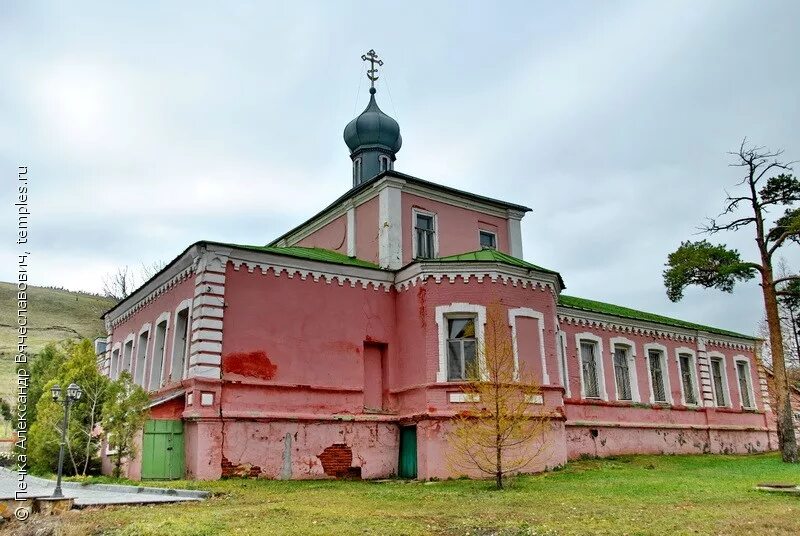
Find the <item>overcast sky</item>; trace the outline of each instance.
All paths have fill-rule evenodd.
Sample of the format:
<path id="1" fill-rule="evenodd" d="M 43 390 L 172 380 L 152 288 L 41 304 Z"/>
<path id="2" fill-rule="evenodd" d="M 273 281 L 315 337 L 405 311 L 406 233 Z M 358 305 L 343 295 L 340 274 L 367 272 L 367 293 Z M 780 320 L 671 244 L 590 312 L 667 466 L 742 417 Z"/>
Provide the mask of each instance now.
<path id="1" fill-rule="evenodd" d="M 32 213 L 31 272 L 35 284 L 100 291 L 103 275 L 118 266 L 170 260 L 191 243 L 203 239 L 261 245 L 308 218 L 351 186 L 350 160 L 341 136 L 344 125 L 366 105 L 368 94 L 360 54 L 373 47 L 385 61 L 377 95 L 381 107 L 399 121 L 404 141 L 395 169 L 429 180 L 533 207 L 522 223 L 525 259 L 562 272 L 569 293 L 751 333 L 763 313 L 757 284 L 740 285 L 734 295 L 692 289 L 678 305 L 667 301 L 661 277 L 666 258 L 704 219 L 720 211 L 724 191 L 739 179 L 727 155 L 746 135 L 758 144 L 785 149 L 787 159 L 800 158 L 800 55 L 797 35 L 800 2 L 386 2 L 169 2 L 3 2 L 0 6 L 0 165 L 4 178 L 0 280 L 15 280 L 16 222 L 12 206 L 17 165 L 29 165 Z M 714 237 L 752 255 L 750 235 Z M 800 255 L 789 250 L 785 255 L 797 266 Z"/>

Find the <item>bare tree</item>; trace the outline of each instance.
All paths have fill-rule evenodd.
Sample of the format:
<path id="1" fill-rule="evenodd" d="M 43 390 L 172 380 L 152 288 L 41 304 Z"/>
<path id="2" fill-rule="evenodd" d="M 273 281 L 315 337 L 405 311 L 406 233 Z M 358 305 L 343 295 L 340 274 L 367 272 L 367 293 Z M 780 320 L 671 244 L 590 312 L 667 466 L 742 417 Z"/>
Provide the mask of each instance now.
<path id="1" fill-rule="evenodd" d="M 140 276 L 140 284 L 144 283 L 152 277 L 159 272 L 165 267 L 167 263 L 163 260 L 159 260 L 146 264 L 143 262 L 140 263 L 140 268 L 139 272 Z"/>
<path id="2" fill-rule="evenodd" d="M 668 297 L 673 301 L 680 300 L 686 287 L 694 285 L 731 292 L 736 282 L 759 278 L 761 284 L 768 328 L 772 362 L 776 386 L 776 407 L 779 445 L 784 462 L 797 462 L 797 445 L 793 424 L 779 309 L 779 297 L 792 295 L 784 287 L 800 280 L 800 274 L 775 277 L 772 258 L 780 248 L 788 243 L 800 243 L 800 209 L 793 206 L 800 198 L 800 181 L 790 174 L 792 162 L 784 163 L 778 160 L 783 151 L 771 151 L 763 147 L 748 147 L 745 139 L 737 152 L 729 153 L 736 158 L 731 166 L 744 169 L 744 177 L 737 185 L 741 191 L 726 196 L 726 209 L 716 218 L 712 218 L 700 229 L 707 234 L 715 234 L 725 231 L 738 231 L 748 228 L 753 228 L 759 258 L 753 261 L 743 261 L 738 251 L 722 245 L 713 245 L 705 240 L 694 242 L 683 242 L 677 250 L 669 255 L 664 277 Z M 770 210 L 783 209 L 783 215 L 770 217 Z"/>
<path id="3" fill-rule="evenodd" d="M 103 295 L 113 298 L 120 301 L 128 296 L 134 288 L 133 277 L 128 266 L 124 266 L 111 273 L 103 277 Z"/>
<path id="4" fill-rule="evenodd" d="M 135 290 L 164 268 L 168 264 L 164 261 L 155 261 L 148 264 L 141 262 L 137 271 L 135 272 L 126 265 L 107 275 L 103 279 L 103 294 L 120 301 L 127 297 Z"/>
<path id="5" fill-rule="evenodd" d="M 484 341 L 478 341 L 477 354 L 467 368 L 468 379 L 462 389 L 465 400 L 471 404 L 470 409 L 461 413 L 454 419 L 448 440 L 450 451 L 448 458 L 451 466 L 478 471 L 495 477 L 496 488 L 502 489 L 506 475 L 520 472 L 544 452 L 546 443 L 544 437 L 550 426 L 550 415 L 544 408 L 540 387 L 531 374 L 515 361 L 510 330 L 504 308 L 498 300 L 488 305 Z"/>

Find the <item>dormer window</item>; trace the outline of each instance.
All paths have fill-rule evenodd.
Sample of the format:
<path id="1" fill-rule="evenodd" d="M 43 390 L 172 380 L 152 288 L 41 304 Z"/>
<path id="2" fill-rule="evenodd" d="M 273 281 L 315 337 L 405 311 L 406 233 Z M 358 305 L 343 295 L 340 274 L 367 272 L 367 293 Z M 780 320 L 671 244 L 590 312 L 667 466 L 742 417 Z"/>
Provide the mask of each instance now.
<path id="1" fill-rule="evenodd" d="M 435 258 L 435 215 L 430 213 L 426 213 L 414 211 L 414 258 L 427 259 Z"/>
<path id="2" fill-rule="evenodd" d="M 497 249 L 497 243 L 496 234 L 492 232 L 480 230 L 479 235 L 480 249 Z"/>
<path id="3" fill-rule="evenodd" d="M 382 155 L 379 156 L 379 160 L 380 172 L 382 172 L 387 171 L 392 169 L 391 160 L 388 156 Z"/>

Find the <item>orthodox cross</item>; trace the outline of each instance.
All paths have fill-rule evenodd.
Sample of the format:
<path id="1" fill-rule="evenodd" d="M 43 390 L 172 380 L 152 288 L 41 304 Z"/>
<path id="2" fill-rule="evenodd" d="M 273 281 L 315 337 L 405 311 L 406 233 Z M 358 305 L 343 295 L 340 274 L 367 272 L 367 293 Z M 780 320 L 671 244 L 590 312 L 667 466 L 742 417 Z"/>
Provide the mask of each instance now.
<path id="1" fill-rule="evenodd" d="M 367 76 L 371 84 L 371 88 L 374 88 L 375 81 L 377 81 L 379 77 L 377 73 L 378 73 L 378 69 L 376 67 L 376 63 L 379 67 L 383 65 L 383 61 L 379 59 L 377 54 L 374 49 L 370 49 L 367 53 L 361 56 L 362 61 L 369 61 L 371 65 L 370 66 L 371 68 L 367 70 Z"/>

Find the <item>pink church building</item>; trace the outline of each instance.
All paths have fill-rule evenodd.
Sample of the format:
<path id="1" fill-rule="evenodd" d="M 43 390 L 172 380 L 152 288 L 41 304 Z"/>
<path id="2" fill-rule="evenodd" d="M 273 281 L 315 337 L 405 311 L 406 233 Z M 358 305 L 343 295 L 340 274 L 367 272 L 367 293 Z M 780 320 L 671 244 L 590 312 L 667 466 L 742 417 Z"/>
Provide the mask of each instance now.
<path id="1" fill-rule="evenodd" d="M 394 476 L 425 479 L 457 476 L 447 463 L 448 433 L 452 417 L 476 403 L 462 393 L 467 366 L 477 358 L 489 303 L 500 299 L 511 329 L 515 358 L 541 382 L 541 396 L 532 401 L 550 414 L 546 453 L 526 469 L 532 472 L 559 466 L 576 457 L 637 453 L 746 453 L 776 449 L 776 438 L 763 370 L 756 355 L 758 341 L 753 337 L 565 294 L 562 275 L 524 260 L 521 221 L 531 208 L 459 190 L 395 171 L 395 159 L 402 143 L 398 123 L 379 109 L 373 86 L 366 110 L 346 126 L 344 136 L 353 164 L 353 187 L 318 213 L 265 246 L 201 241 L 189 246 L 157 274 L 103 316 L 108 330 L 107 351 L 100 356 L 104 372 L 113 378 L 126 369 L 151 395 L 151 420 L 144 429 L 138 457 L 127 462 L 128 477 L 213 479 L 234 475 L 292 479 L 339 477 L 383 478 Z M 109 453 L 104 451 L 104 468 L 110 469 Z"/>

